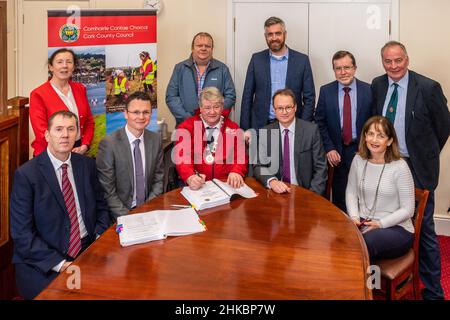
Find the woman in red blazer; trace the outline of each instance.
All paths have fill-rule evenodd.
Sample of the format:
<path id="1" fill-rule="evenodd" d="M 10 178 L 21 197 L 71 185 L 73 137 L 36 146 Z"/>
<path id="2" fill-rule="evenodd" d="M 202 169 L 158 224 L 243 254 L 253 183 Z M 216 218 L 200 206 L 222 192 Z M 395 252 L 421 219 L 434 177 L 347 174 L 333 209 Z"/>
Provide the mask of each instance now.
<path id="1" fill-rule="evenodd" d="M 47 128 L 48 118 L 55 112 L 61 110 L 69 110 L 75 113 L 78 118 L 79 132 L 75 146 L 72 151 L 77 153 L 84 154 L 88 149 L 93 137 L 94 129 L 94 121 L 87 98 L 86 88 L 80 83 L 70 81 L 75 68 L 76 60 L 74 51 L 64 48 L 54 52 L 49 59 L 48 64 L 49 69 L 52 75 L 51 79 L 32 91 L 30 97 L 30 118 L 32 127 L 35 135 L 35 140 L 31 143 L 34 150 L 34 156 L 36 156 L 46 149 L 47 143 L 44 136 Z"/>

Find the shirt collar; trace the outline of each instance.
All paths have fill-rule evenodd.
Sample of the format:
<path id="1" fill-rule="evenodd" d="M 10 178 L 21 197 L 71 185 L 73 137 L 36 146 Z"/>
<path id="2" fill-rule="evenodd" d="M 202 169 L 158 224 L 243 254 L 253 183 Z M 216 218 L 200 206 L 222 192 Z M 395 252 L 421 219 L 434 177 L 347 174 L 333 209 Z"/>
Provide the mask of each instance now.
<path id="1" fill-rule="evenodd" d="M 66 97 L 63 93 L 63 92 L 58 89 L 54 84 L 50 82 L 50 83 L 53 88 L 57 93 L 58 95 Z M 70 85 L 69 83 L 69 87 L 67 97 L 73 96 L 72 95 L 72 90 Z"/>
<path id="2" fill-rule="evenodd" d="M 296 120 L 294 117 L 294 120 L 287 128 L 285 127 L 280 123 L 279 122 L 279 127 L 281 132 L 284 132 L 284 129 L 288 129 L 290 132 L 295 133 L 295 126 Z"/>
<path id="3" fill-rule="evenodd" d="M 279 61 L 288 60 L 289 56 L 289 48 L 287 48 L 286 53 L 284 55 L 280 56 L 274 55 L 270 49 L 269 51 L 269 55 L 271 59 Z"/>
<path id="4" fill-rule="evenodd" d="M 219 121 L 216 125 L 212 126 L 209 125 L 202 119 L 203 124 L 206 130 L 207 127 L 213 128 L 217 128 L 220 132 L 221 125 L 221 123 L 220 119 Z"/>
<path id="5" fill-rule="evenodd" d="M 407 89 L 408 84 L 409 80 L 409 69 L 404 76 L 400 80 L 396 82 L 398 84 L 400 88 Z M 390 87 L 391 87 L 394 82 L 395 84 L 395 81 L 388 77 L 389 88 Z"/>
<path id="6" fill-rule="evenodd" d="M 129 131 L 128 126 L 126 123 L 125 127 L 125 131 L 130 144 L 133 144 L 136 139 L 139 139 L 141 142 L 142 144 L 144 141 L 144 132 L 142 133 L 140 137 L 137 138 Z M 145 129 L 144 130 L 145 132 Z"/>
<path id="7" fill-rule="evenodd" d="M 195 60 L 192 58 L 193 64 L 196 70 L 198 71 L 198 66 Z M 207 69 L 208 69 L 210 65 L 212 60 L 211 60 L 207 63 L 206 68 Z"/>
<path id="8" fill-rule="evenodd" d="M 62 165 L 63 164 L 65 163 L 69 166 L 67 167 L 71 167 L 71 153 L 69 153 L 69 156 L 67 160 L 66 161 L 62 161 L 56 158 L 50 151 L 48 147 L 47 148 L 47 153 L 53 166 L 55 171 L 59 169 Z"/>
<path id="9" fill-rule="evenodd" d="M 356 78 L 354 78 L 351 84 L 346 86 L 342 85 L 339 81 L 338 84 L 338 88 L 340 93 L 343 89 L 343 88 L 347 87 L 351 88 L 351 91 L 355 91 L 357 87 L 356 84 Z"/>

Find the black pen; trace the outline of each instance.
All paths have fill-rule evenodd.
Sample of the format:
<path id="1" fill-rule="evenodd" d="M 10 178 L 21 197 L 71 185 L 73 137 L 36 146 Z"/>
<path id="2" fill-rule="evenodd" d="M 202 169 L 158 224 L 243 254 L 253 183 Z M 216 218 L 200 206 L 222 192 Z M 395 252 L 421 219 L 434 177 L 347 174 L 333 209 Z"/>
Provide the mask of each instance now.
<path id="1" fill-rule="evenodd" d="M 199 177 L 201 178 L 201 177 L 198 171 L 196 170 L 194 170 L 195 174 Z"/>

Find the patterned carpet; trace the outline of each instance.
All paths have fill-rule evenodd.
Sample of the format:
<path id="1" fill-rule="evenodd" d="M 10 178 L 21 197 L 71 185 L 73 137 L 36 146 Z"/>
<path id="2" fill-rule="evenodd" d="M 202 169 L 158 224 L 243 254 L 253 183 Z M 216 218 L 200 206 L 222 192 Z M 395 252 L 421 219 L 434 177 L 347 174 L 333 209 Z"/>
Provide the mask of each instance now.
<path id="1" fill-rule="evenodd" d="M 441 279 L 441 283 L 443 287 L 446 300 L 450 300 L 450 237 L 444 236 L 438 236 L 440 244 L 441 250 L 441 264 L 442 270 Z"/>

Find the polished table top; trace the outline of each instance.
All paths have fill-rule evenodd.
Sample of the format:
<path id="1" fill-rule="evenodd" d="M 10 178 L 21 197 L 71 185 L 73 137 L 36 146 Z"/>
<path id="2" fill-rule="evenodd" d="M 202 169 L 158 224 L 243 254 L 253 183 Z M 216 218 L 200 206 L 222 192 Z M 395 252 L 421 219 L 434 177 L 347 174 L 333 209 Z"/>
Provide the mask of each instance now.
<path id="1" fill-rule="evenodd" d="M 327 200 L 305 189 L 293 186 L 291 194 L 277 194 L 264 188 L 252 178 L 247 178 L 246 183 L 260 194 L 254 199 L 234 198 L 229 204 L 201 211 L 200 215 L 208 228 L 206 232 L 121 248 L 113 225 L 73 263 L 80 268 L 81 289 L 68 289 L 66 284 L 72 274 L 62 272 L 36 299 L 371 299 L 371 292 L 366 287 L 366 272 L 369 262 L 364 241 L 356 227 L 346 216 Z M 171 209 L 170 204 L 188 204 L 178 191 L 174 190 L 147 203 L 132 212 L 142 212 L 159 209 Z"/>

